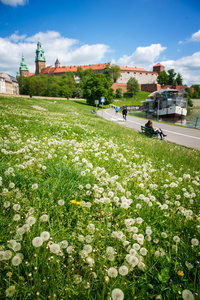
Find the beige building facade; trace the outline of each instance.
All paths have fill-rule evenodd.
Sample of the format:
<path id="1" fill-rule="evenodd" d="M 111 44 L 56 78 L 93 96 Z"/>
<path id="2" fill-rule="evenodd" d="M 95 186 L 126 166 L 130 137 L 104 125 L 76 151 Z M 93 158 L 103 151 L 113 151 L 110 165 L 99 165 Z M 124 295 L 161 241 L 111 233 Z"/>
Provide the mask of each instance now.
<path id="1" fill-rule="evenodd" d="M 17 95 L 19 95 L 19 85 L 16 79 L 12 76 L 5 73 L 0 73 L 0 94 Z"/>

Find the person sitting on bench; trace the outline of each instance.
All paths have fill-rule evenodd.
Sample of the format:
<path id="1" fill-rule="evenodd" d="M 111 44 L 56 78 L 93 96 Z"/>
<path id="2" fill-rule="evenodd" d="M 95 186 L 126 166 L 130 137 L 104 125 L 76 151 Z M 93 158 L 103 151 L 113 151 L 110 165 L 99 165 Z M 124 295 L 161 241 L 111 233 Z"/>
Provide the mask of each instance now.
<path id="1" fill-rule="evenodd" d="M 155 128 L 154 129 L 153 124 L 151 120 L 147 120 L 149 121 L 145 124 L 145 127 L 150 128 L 152 128 L 154 132 L 154 133 L 158 133 L 160 136 L 161 140 L 164 139 L 162 138 L 168 136 L 164 134 L 161 128 Z"/>

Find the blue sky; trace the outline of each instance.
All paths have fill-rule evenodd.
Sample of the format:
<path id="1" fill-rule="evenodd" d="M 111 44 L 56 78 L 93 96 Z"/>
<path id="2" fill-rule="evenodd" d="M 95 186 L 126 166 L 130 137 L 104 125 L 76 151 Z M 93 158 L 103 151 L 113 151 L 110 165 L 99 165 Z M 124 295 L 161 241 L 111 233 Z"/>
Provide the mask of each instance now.
<path id="1" fill-rule="evenodd" d="M 153 65 L 160 61 L 165 67 L 166 71 L 172 68 L 183 76 L 183 82 L 189 85 L 200 84 L 200 0 L 114 0 L 60 0 L 56 2 L 48 0 L 0 0 L 0 72 L 6 72 L 15 76 L 20 64 L 23 53 L 30 72 L 35 72 L 35 49 L 39 38 L 45 51 L 46 65 L 53 65 L 58 57 L 62 66 L 75 65 L 81 65 L 110 62 L 122 66 L 131 66 L 142 67 L 151 72 Z"/>

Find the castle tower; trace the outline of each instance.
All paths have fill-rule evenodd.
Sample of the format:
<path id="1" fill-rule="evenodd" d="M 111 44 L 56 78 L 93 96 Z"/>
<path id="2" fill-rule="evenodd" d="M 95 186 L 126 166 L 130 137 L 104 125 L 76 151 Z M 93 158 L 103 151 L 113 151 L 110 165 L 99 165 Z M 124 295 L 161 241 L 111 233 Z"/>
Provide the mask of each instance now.
<path id="1" fill-rule="evenodd" d="M 26 63 L 24 59 L 24 55 L 22 53 L 22 60 L 20 65 L 19 70 L 17 73 L 17 77 L 20 76 L 29 77 L 29 70 Z"/>
<path id="2" fill-rule="evenodd" d="M 41 46 L 41 42 L 39 41 L 38 40 L 36 52 L 35 63 L 36 64 L 35 75 L 37 75 L 42 72 L 41 71 L 44 67 L 45 69 L 46 63 L 44 55 L 44 51 Z"/>
<path id="3" fill-rule="evenodd" d="M 165 67 L 159 63 L 157 63 L 157 64 L 153 66 L 153 72 L 159 73 L 158 74 L 159 76 L 160 72 L 165 70 Z"/>
<path id="4" fill-rule="evenodd" d="M 58 59 L 58 57 L 55 63 L 55 66 L 56 68 L 60 67 L 60 63 Z"/>

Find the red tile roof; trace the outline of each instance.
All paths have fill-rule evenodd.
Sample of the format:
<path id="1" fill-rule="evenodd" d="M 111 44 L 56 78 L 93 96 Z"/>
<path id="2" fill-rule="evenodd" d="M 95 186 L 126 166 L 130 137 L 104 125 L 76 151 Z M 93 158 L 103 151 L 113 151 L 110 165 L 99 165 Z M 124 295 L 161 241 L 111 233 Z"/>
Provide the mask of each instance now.
<path id="1" fill-rule="evenodd" d="M 53 66 L 46 67 L 41 70 L 41 73 L 44 74 L 55 74 L 55 75 L 59 73 L 76 72 L 78 67 L 81 67 L 84 71 L 91 68 L 91 69 L 96 71 L 99 70 L 103 70 L 108 64 L 110 67 L 111 63 L 105 63 L 103 64 L 93 64 L 89 65 L 75 66 L 51 67 Z"/>
<path id="2" fill-rule="evenodd" d="M 129 67 L 125 66 L 127 67 L 120 67 L 120 70 L 123 71 L 140 72 L 148 72 L 143 68 L 133 67 Z"/>

